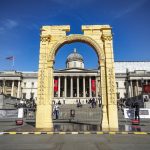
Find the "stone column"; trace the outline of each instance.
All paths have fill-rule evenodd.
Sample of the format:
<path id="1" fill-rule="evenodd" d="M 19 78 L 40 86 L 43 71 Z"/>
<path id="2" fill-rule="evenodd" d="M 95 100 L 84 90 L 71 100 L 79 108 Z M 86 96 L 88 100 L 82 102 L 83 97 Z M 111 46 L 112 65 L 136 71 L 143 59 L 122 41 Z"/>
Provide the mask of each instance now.
<path id="1" fill-rule="evenodd" d="M 70 86 L 71 84 L 70 90 L 71 88 L 70 93 L 71 91 L 70 96 L 71 97 L 73 97 L 73 77 L 71 77 L 70 83 L 71 81 Z"/>
<path id="2" fill-rule="evenodd" d="M 60 79 L 62 78 L 58 77 L 58 97 L 60 97 Z"/>
<path id="3" fill-rule="evenodd" d="M 66 96 L 67 90 L 66 86 L 67 88 L 67 84 L 66 75 L 64 78 L 64 95 L 65 99 L 67 95 Z"/>
<path id="4" fill-rule="evenodd" d="M 77 77 L 77 97 L 79 97 L 79 77 Z"/>
<path id="5" fill-rule="evenodd" d="M 3 88 L 2 89 L 4 95 L 5 93 L 5 86 L 6 82 L 7 81 L 3 80 Z"/>
<path id="6" fill-rule="evenodd" d="M 148 85 L 148 80 L 146 80 L 146 85 Z"/>
<path id="7" fill-rule="evenodd" d="M 17 98 L 20 98 L 20 91 L 21 87 L 20 86 L 20 81 L 18 81 L 18 85 L 17 94 Z"/>
<path id="8" fill-rule="evenodd" d="M 91 77 L 89 77 L 89 97 L 92 97 L 91 88 Z"/>
<path id="9" fill-rule="evenodd" d="M 96 88 L 96 98 L 98 98 L 98 88 L 97 90 L 98 83 L 97 85 L 98 81 L 96 76 L 95 78 L 96 84 L 95 82 Z"/>
<path id="10" fill-rule="evenodd" d="M 14 95 L 14 81 L 12 81 L 12 83 L 11 94 L 12 98 Z"/>
<path id="11" fill-rule="evenodd" d="M 101 122 L 103 131 L 104 130 L 108 130 L 109 127 L 108 122 L 108 115 L 107 106 L 108 104 L 107 99 L 107 95 L 106 91 L 107 93 L 106 88 L 106 70 L 105 65 L 103 60 L 98 61 L 100 62 L 101 66 L 100 70 L 101 76 L 100 81 L 101 79 L 101 85 L 99 87 L 100 89 L 98 90 L 101 90 L 102 106 L 102 120 Z"/>
<path id="12" fill-rule="evenodd" d="M 133 97 L 133 86 L 132 81 L 131 79 L 130 84 L 131 92 L 130 97 Z"/>
<path id="13" fill-rule="evenodd" d="M 85 98 L 86 97 L 85 92 L 85 75 L 83 78 L 83 97 Z"/>
<path id="14" fill-rule="evenodd" d="M 140 95 L 139 94 L 139 89 L 138 91 L 139 87 L 138 80 L 136 80 L 136 96 Z"/>
<path id="15" fill-rule="evenodd" d="M 132 81 L 129 81 L 128 88 L 128 98 L 131 97 L 131 87 L 130 82 Z"/>

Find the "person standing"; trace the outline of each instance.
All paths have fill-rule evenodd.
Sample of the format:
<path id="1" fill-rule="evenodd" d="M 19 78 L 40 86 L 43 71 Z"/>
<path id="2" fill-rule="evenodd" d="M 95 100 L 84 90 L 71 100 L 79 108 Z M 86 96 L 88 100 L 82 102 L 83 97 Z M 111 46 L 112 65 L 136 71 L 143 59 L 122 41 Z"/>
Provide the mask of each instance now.
<path id="1" fill-rule="evenodd" d="M 138 102 L 137 101 L 134 105 L 135 111 L 135 120 L 136 120 L 140 121 L 139 110 L 140 112 L 140 107 Z"/>
<path id="2" fill-rule="evenodd" d="M 53 112 L 55 116 L 55 119 L 58 119 L 59 117 L 59 107 L 57 103 L 54 105 Z"/>

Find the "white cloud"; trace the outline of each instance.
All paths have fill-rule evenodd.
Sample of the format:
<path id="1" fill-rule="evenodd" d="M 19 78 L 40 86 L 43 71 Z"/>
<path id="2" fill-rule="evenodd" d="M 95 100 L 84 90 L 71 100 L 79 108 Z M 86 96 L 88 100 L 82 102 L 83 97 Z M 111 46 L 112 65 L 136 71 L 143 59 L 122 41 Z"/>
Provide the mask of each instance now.
<path id="1" fill-rule="evenodd" d="M 3 23 L 6 28 L 11 29 L 17 26 L 18 26 L 18 22 L 15 21 L 10 19 L 6 19 Z"/>
<path id="2" fill-rule="evenodd" d="M 116 18 L 120 18 L 127 14 L 131 13 L 139 8 L 149 0 L 139 0 L 137 1 L 136 2 L 131 4 L 125 9 L 118 13 L 117 14 L 115 17 Z"/>
<path id="3" fill-rule="evenodd" d="M 0 23 L 1 24 L 0 27 L 0 33 L 2 33 L 6 31 L 7 30 L 13 29 L 14 28 L 18 26 L 18 22 L 14 21 L 16 20 L 8 19 L 4 19 L 6 20 L 2 20 Z"/>

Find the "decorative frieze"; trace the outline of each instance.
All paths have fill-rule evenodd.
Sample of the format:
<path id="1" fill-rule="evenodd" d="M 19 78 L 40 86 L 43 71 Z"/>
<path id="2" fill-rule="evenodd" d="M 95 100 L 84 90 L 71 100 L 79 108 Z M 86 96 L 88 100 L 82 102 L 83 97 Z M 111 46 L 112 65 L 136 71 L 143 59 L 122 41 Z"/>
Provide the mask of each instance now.
<path id="1" fill-rule="evenodd" d="M 116 104 L 116 99 L 115 86 L 114 73 L 113 68 L 108 68 L 107 71 L 107 78 L 108 82 L 107 80 L 107 85 L 108 93 L 107 91 L 108 97 L 111 99 L 108 99 L 108 103 L 111 104 Z"/>
<path id="2" fill-rule="evenodd" d="M 51 40 L 51 36 L 49 35 L 45 35 L 47 36 L 42 35 L 40 39 L 41 42 L 50 42 Z"/>
<path id="3" fill-rule="evenodd" d="M 102 41 L 111 41 L 112 39 L 112 35 L 102 35 Z"/>

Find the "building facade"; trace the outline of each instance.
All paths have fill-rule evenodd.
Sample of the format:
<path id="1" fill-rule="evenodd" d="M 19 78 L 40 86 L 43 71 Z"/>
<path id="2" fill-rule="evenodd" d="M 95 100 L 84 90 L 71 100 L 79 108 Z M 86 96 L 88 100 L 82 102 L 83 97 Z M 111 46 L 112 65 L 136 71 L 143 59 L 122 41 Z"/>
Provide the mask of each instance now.
<path id="1" fill-rule="evenodd" d="M 54 71 L 54 91 L 53 100 L 56 102 L 61 101 L 61 103 L 69 104 L 72 103 L 76 104 L 77 100 L 79 100 L 79 98 L 82 103 L 86 103 L 86 100 L 92 98 L 92 97 L 97 98 L 102 95 L 99 87 L 100 83 L 100 74 L 99 69 L 84 69 L 84 60 L 82 56 L 76 50 L 68 56 L 66 62 L 66 68 L 64 69 Z M 115 73 L 116 79 L 117 95 L 117 99 L 124 98 L 134 97 L 140 95 L 142 92 L 142 86 L 150 84 L 150 61 L 132 62 L 123 62 L 115 62 Z M 20 98 L 27 99 L 34 98 L 36 102 L 37 94 L 37 79 L 38 75 L 37 72 L 32 72 L 10 71 L 0 71 L 0 92 L 10 96 Z"/>

